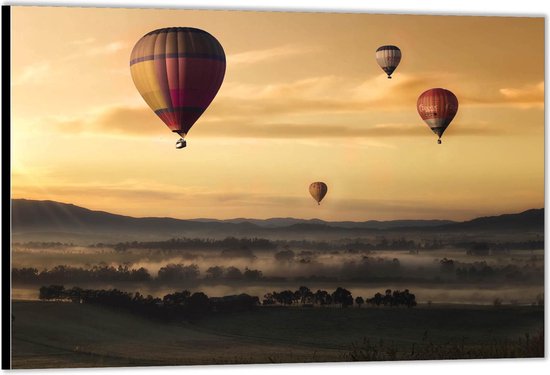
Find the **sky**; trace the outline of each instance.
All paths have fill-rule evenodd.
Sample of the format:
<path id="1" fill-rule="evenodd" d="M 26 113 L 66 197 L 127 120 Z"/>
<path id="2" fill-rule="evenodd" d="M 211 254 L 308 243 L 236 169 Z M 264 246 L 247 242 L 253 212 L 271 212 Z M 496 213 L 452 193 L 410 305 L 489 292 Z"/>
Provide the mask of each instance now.
<path id="1" fill-rule="evenodd" d="M 395 15 L 130 9 L 12 7 L 12 198 L 49 199 L 131 216 L 167 216 L 179 218 L 290 217 L 336 220 L 447 219 L 461 220 L 544 207 L 544 18 Z M 129 57 L 133 46 L 147 31 L 170 26 L 198 27 L 213 34 L 223 46 L 228 61 L 225 79 L 214 101 L 188 134 L 188 147 L 180 151 L 173 148 L 177 138 L 147 106 L 135 88 L 129 72 Z M 440 144 L 416 112 L 416 100 L 423 91 L 435 87 L 450 89 L 459 98 L 459 110 Z M 378 45 L 397 44 L 404 56 L 390 81 L 374 60 Z M 326 181 L 329 192 L 319 207 L 309 195 L 308 186 L 312 181 Z"/>

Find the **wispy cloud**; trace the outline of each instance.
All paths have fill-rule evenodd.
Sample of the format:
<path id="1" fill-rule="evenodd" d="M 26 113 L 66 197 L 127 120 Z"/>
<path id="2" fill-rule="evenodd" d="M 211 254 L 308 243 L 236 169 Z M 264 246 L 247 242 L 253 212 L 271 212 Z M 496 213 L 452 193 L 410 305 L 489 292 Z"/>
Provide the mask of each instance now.
<path id="1" fill-rule="evenodd" d="M 518 88 L 506 88 L 500 89 L 500 94 L 508 101 L 517 103 L 521 105 L 527 106 L 531 105 L 540 106 L 544 106 L 544 81 L 542 81 L 537 84 L 526 85 L 522 87 Z"/>
<path id="2" fill-rule="evenodd" d="M 316 49 L 312 47 L 306 47 L 294 45 L 285 45 L 266 49 L 255 50 L 227 55 L 227 61 L 229 66 L 244 64 L 253 64 L 269 60 L 290 57 L 295 55 L 308 53 L 316 51 Z"/>
<path id="3" fill-rule="evenodd" d="M 416 102 L 418 95 L 426 89 L 426 75 L 410 75 L 402 74 L 399 78 L 389 82 L 385 77 L 379 76 L 358 82 L 336 76 L 311 77 L 291 82 L 262 85 L 231 83 L 226 85 L 200 120 L 200 130 L 192 132 L 198 136 L 242 138 L 344 138 L 410 136 L 424 136 L 426 131 L 416 113 Z M 146 136 L 166 133 L 166 127 L 144 103 L 141 107 L 117 106 L 108 107 L 70 119 L 54 119 L 55 126 L 69 132 L 89 132 L 135 136 Z M 463 98 L 457 89 L 460 102 L 466 105 L 486 105 L 519 108 L 520 103 L 538 103 L 541 93 L 543 98 L 544 87 L 541 83 L 516 89 L 510 88 L 491 93 L 484 97 Z M 515 133 L 514 129 L 501 125 L 497 128 L 488 124 L 465 119 L 463 123 L 453 125 L 453 132 L 458 136 L 488 135 Z M 415 120 L 382 123 L 374 120 L 372 114 L 388 111 L 403 111 L 405 108 Z M 453 77 L 442 76 L 442 81 Z M 341 119 L 345 113 L 346 120 Z"/>
<path id="4" fill-rule="evenodd" d="M 130 44 L 128 42 L 120 41 L 112 41 L 101 44 L 92 38 L 72 42 L 75 46 L 74 51 L 70 54 L 60 58 L 60 62 L 64 62 L 82 58 L 83 57 L 93 57 L 108 56 L 130 48 Z"/>
<path id="5" fill-rule="evenodd" d="M 91 48 L 90 49 L 86 51 L 86 54 L 90 56 L 112 54 L 117 52 L 128 47 L 127 43 L 120 41 L 115 41 L 109 43 Z"/>
<path id="6" fill-rule="evenodd" d="M 69 44 L 74 45 L 84 45 L 93 43 L 97 40 L 96 39 L 92 37 L 88 37 L 88 38 L 76 40 L 69 42 Z"/>
<path id="7" fill-rule="evenodd" d="M 470 105 L 481 106 L 503 107 L 523 109 L 540 108 L 541 110 L 544 106 L 544 81 L 534 84 L 529 84 L 519 87 L 509 87 L 487 92 L 487 91 L 475 93 L 464 92 L 459 99 L 460 101 Z"/>
<path id="8" fill-rule="evenodd" d="M 153 134 L 161 134 L 163 130 L 161 120 L 144 105 L 143 107 L 137 107 L 117 106 L 105 108 L 91 112 L 79 117 L 67 118 L 51 118 L 50 121 L 55 127 L 65 132 L 74 133 L 110 133 L 130 135 L 145 136 Z"/>
<path id="9" fill-rule="evenodd" d="M 12 85 L 19 85 L 31 83 L 39 83 L 45 80 L 51 70 L 51 64 L 45 60 L 41 62 L 26 66 L 19 75 L 16 76 L 12 81 Z"/>
<path id="10" fill-rule="evenodd" d="M 425 136 L 427 130 L 420 121 L 413 123 L 353 123 L 346 125 L 336 124 L 306 123 L 283 123 L 279 122 L 267 123 L 255 122 L 251 119 L 240 119 L 221 121 L 205 121 L 194 134 L 203 137 L 293 139 L 303 139 L 383 137 Z M 121 106 L 108 108 L 78 118 L 62 119 L 50 119 L 56 128 L 68 133 L 92 133 L 115 134 L 131 136 L 146 136 L 166 134 L 167 129 L 164 125 L 149 109 L 142 107 L 125 107 Z M 485 123 L 461 124 L 456 130 L 456 136 L 488 135 L 504 134 L 505 130 L 501 127 L 497 129 Z"/>

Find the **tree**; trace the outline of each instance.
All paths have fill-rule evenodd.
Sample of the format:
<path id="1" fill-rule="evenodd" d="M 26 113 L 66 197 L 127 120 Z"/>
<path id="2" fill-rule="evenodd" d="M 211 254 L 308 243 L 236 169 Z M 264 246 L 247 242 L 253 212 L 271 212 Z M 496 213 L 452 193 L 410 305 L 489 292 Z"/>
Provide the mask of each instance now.
<path id="1" fill-rule="evenodd" d="M 276 253 L 275 253 L 274 257 L 277 261 L 282 262 L 289 262 L 293 260 L 295 256 L 295 253 L 291 250 L 283 250 Z"/>
<path id="2" fill-rule="evenodd" d="M 244 272 L 243 275 L 246 280 L 258 280 L 262 279 L 262 272 L 259 270 L 252 270 L 247 267 L 246 267 Z"/>
<path id="3" fill-rule="evenodd" d="M 351 292 L 343 288 L 339 287 L 332 293 L 332 298 L 334 303 L 341 304 L 343 308 L 349 306 L 353 305 L 353 298 Z"/>
<path id="4" fill-rule="evenodd" d="M 157 279 L 163 281 L 172 281 L 195 280 L 199 277 L 199 269 L 197 265 L 193 264 L 188 266 L 184 266 L 183 264 L 168 264 L 168 265 L 159 269 Z"/>
<path id="5" fill-rule="evenodd" d="M 271 305 L 275 304 L 275 301 L 273 293 L 266 293 L 262 302 L 263 305 Z"/>
<path id="6" fill-rule="evenodd" d="M 190 312 L 195 313 L 204 313 L 208 311 L 210 306 L 209 303 L 209 299 L 207 295 L 202 292 L 193 293 L 188 299 L 187 303 Z"/>
<path id="7" fill-rule="evenodd" d="M 323 305 L 327 305 L 332 303 L 332 298 L 330 294 L 327 291 L 323 290 L 316 290 L 318 291 L 314 293 L 313 298 L 313 299 L 316 304 Z"/>
<path id="8" fill-rule="evenodd" d="M 223 276 L 224 268 L 219 266 L 214 266 L 209 268 L 208 268 L 206 272 L 206 278 L 211 279 L 219 279 Z"/>
<path id="9" fill-rule="evenodd" d="M 243 274 L 242 273 L 238 268 L 231 266 L 227 268 L 225 274 L 225 278 L 231 280 L 240 280 L 243 278 Z"/>
<path id="10" fill-rule="evenodd" d="M 356 296 L 355 302 L 358 306 L 360 308 L 362 304 L 364 304 L 365 301 L 364 300 L 362 297 L 358 296 L 357 298 Z"/>
<path id="11" fill-rule="evenodd" d="M 184 290 L 180 292 L 176 292 L 172 294 L 165 295 L 163 298 L 163 303 L 167 305 L 185 305 L 191 294 L 188 290 Z"/>
<path id="12" fill-rule="evenodd" d="M 308 303 L 312 303 L 314 295 L 313 294 L 309 288 L 305 286 L 300 286 L 298 290 L 295 293 L 295 294 L 297 298 L 300 302 L 302 304 Z"/>
<path id="13" fill-rule="evenodd" d="M 39 299 L 44 300 L 53 300 L 51 299 L 58 300 L 63 299 L 65 296 L 65 289 L 63 285 L 50 285 L 49 287 L 43 286 L 40 288 L 39 293 Z"/>
<path id="14" fill-rule="evenodd" d="M 289 290 L 285 290 L 278 293 L 274 291 L 273 295 L 274 299 L 279 303 L 285 305 L 290 305 L 293 303 L 294 299 L 294 293 Z"/>

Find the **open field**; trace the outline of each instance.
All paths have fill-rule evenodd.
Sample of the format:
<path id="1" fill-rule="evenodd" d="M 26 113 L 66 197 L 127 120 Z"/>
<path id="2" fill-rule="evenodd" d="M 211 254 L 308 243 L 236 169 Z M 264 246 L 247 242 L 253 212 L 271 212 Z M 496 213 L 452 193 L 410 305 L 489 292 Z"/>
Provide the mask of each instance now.
<path id="1" fill-rule="evenodd" d="M 386 342 L 396 353 L 393 358 L 401 358 L 400 353 L 410 352 L 412 344 L 442 345 L 456 343 L 469 348 L 495 347 L 506 342 L 514 343 L 526 334 L 533 336 L 542 331 L 544 326 L 543 309 L 538 307 L 494 307 L 434 305 L 412 309 L 398 308 L 262 308 L 255 312 L 221 315 L 213 315 L 191 323 L 164 323 L 96 306 L 68 303 L 15 301 L 12 306 L 15 319 L 13 330 L 13 368 L 28 368 L 157 365 L 337 361 L 386 358 L 366 356 L 362 353 L 364 342 Z M 499 353 L 489 349 L 486 353 Z"/>

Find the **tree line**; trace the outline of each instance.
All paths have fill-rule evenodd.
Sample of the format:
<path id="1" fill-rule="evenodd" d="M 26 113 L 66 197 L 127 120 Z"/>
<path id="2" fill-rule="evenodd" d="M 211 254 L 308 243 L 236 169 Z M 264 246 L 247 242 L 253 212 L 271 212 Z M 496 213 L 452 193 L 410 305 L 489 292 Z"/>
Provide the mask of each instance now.
<path id="1" fill-rule="evenodd" d="M 439 270 L 435 267 L 432 273 L 425 273 L 419 278 L 407 273 L 407 268 L 402 267 L 399 259 L 367 256 L 363 256 L 359 262 L 341 262 L 339 275 L 308 275 L 296 276 L 291 279 L 297 282 L 338 282 L 343 280 L 358 282 L 381 281 L 394 282 L 399 280 L 420 281 L 428 281 L 430 275 L 434 281 L 443 279 L 447 282 L 475 283 L 480 282 L 513 281 L 525 282 L 542 278 L 544 274 L 544 267 L 537 258 L 525 264 L 490 265 L 485 261 L 461 262 L 448 258 L 439 259 Z M 265 276 L 261 270 L 245 267 L 244 270 L 234 266 L 211 266 L 201 273 L 197 264 L 178 264 L 165 264 L 154 276 L 146 268 L 131 268 L 127 265 L 114 266 L 103 264 L 95 265 L 88 268 L 64 265 L 60 265 L 40 271 L 34 267 L 12 268 L 12 279 L 14 283 L 25 284 L 49 283 L 108 282 L 148 282 L 169 284 L 175 282 L 224 281 L 222 282 L 288 281 L 288 277 Z"/>
<path id="2" fill-rule="evenodd" d="M 521 266 L 516 264 L 496 265 L 490 265 L 485 261 L 478 261 L 470 263 L 464 263 L 448 258 L 444 258 L 439 261 L 440 265 L 440 270 L 442 273 L 454 276 L 458 281 L 465 282 L 500 281 L 527 281 L 536 278 L 542 278 L 544 275 L 544 269 L 543 265 L 536 265 L 537 259 L 532 260 L 532 261 Z"/>
<path id="3" fill-rule="evenodd" d="M 192 293 L 186 290 L 165 295 L 162 299 L 151 295 L 145 296 L 138 292 L 132 293 L 114 289 L 105 290 L 85 289 L 77 287 L 67 289 L 62 285 L 50 285 L 39 288 L 39 299 L 45 301 L 70 301 L 74 303 L 83 303 L 99 305 L 126 310 L 151 318 L 166 320 L 185 318 L 194 319 L 210 313 L 221 312 L 239 312 L 253 310 L 259 306 L 259 298 L 246 294 L 235 295 L 220 297 L 209 297 L 203 292 Z"/>
<path id="4" fill-rule="evenodd" d="M 163 241 L 130 241 L 115 243 L 101 243 L 90 244 L 91 248 L 110 248 L 122 252 L 133 249 L 174 251 L 175 250 L 217 250 L 221 249 L 227 252 L 243 250 L 271 250 L 280 249 L 284 251 L 293 248 L 321 251 L 341 251 L 352 252 L 382 250 L 408 250 L 412 251 L 425 250 L 434 250 L 449 246 L 466 249 L 467 253 L 473 255 L 489 255 L 494 252 L 498 253 L 513 250 L 531 250 L 544 249 L 544 239 L 513 242 L 476 242 L 460 240 L 451 240 L 445 241 L 437 238 L 415 241 L 404 238 L 390 239 L 382 236 L 374 241 L 368 241 L 361 239 L 338 241 L 281 240 L 272 240 L 261 238 L 242 238 L 228 237 L 222 240 L 198 238 L 174 238 Z M 35 242 L 13 243 L 14 247 L 24 247 L 41 249 L 54 248 L 67 248 L 77 246 L 72 243 L 50 242 Z"/>
<path id="5" fill-rule="evenodd" d="M 360 307 L 365 303 L 378 306 L 382 305 L 387 306 L 402 306 L 413 307 L 417 305 L 415 294 L 410 293 L 408 289 L 401 291 L 397 290 L 392 293 L 391 289 L 387 289 L 384 295 L 377 293 L 371 298 L 365 299 L 359 295 L 354 299 L 352 293 L 348 290 L 339 286 L 331 293 L 325 290 L 318 289 L 315 293 L 306 286 L 300 286 L 297 290 L 293 291 L 289 290 L 275 291 L 265 294 L 261 305 L 268 306 L 276 305 L 289 306 L 312 306 L 316 305 L 321 306 L 327 306 L 336 305 L 345 308 L 354 304 Z"/>
<path id="6" fill-rule="evenodd" d="M 410 293 L 408 289 L 406 289 L 403 291 L 396 290 L 392 292 L 391 288 L 386 290 L 383 296 L 379 291 L 371 298 L 367 298 L 366 303 L 378 306 L 382 305 L 387 306 L 402 306 L 413 307 L 417 305 L 416 298 L 414 294 Z"/>
<path id="7" fill-rule="evenodd" d="M 40 271 L 36 268 L 30 267 L 12 268 L 12 279 L 14 283 L 43 283 L 94 282 L 147 282 L 154 281 L 166 283 L 184 281 L 199 281 L 200 273 L 199 267 L 195 264 L 188 265 L 180 264 L 169 264 L 160 268 L 155 278 L 150 274 L 148 270 L 142 267 L 136 269 L 130 268 L 126 265 L 111 266 L 107 265 L 95 265 L 89 268 L 60 265 Z M 251 281 L 263 279 L 262 271 L 246 267 L 242 270 L 236 267 L 213 266 L 206 270 L 204 279 L 213 280 L 226 280 L 233 281 L 240 280 Z"/>
<path id="8" fill-rule="evenodd" d="M 188 289 L 168 294 L 161 298 L 149 295 L 145 296 L 138 292 L 132 293 L 114 289 L 85 289 L 78 287 L 67 289 L 62 285 L 40 286 L 39 293 L 39 299 L 43 301 L 69 301 L 75 303 L 84 303 L 98 305 L 130 311 L 150 318 L 166 320 L 183 319 L 195 319 L 213 313 L 241 312 L 255 310 L 261 305 L 258 297 L 246 294 L 232 295 L 220 297 L 209 297 L 201 291 L 192 293 Z M 338 286 L 335 291 L 330 293 L 325 290 L 318 290 L 314 293 L 307 286 L 301 286 L 295 291 L 286 290 L 266 294 L 261 304 L 265 306 L 274 305 L 288 306 L 295 305 L 304 307 L 316 304 L 322 306 L 335 305 L 344 308 L 351 306 L 355 303 L 359 308 L 366 302 L 360 295 L 354 299 L 350 291 Z M 366 303 L 374 305 L 415 307 L 416 303 L 415 296 L 407 290 L 401 292 L 388 289 L 384 296 L 377 292 L 373 298 L 367 299 Z"/>

